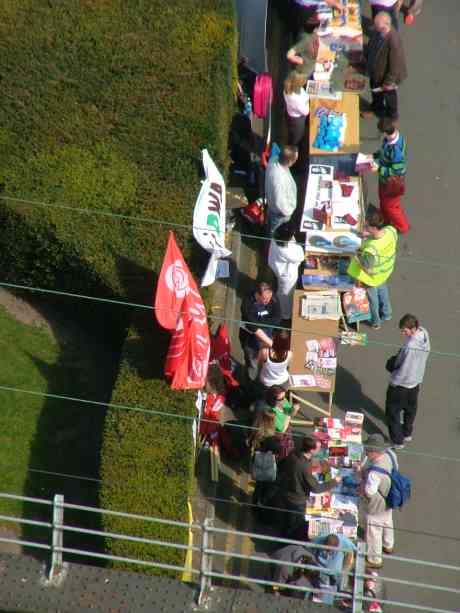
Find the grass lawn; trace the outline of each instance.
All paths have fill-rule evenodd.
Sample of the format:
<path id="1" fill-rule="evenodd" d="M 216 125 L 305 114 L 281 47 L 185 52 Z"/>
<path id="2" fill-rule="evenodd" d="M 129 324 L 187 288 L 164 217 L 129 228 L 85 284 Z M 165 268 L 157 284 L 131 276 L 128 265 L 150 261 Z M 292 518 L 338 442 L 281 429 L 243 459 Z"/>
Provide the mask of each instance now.
<path id="1" fill-rule="evenodd" d="M 56 493 L 62 493 L 68 502 L 97 506 L 97 483 L 46 474 L 42 471 L 92 477 L 98 477 L 100 445 L 105 409 L 90 405 L 0 390 L 0 492 L 45 498 L 51 498 Z M 109 352 L 91 344 L 83 332 L 69 324 L 69 330 L 57 335 L 58 341 L 47 328 L 19 323 L 0 306 L 0 354 L 2 358 L 2 368 L 0 372 L 0 385 L 48 393 L 106 401 L 110 394 L 113 375 Z M 50 520 L 50 509 L 0 498 L 0 513 Z M 98 526 L 98 517 L 94 514 L 74 514 L 66 512 L 66 520 L 91 527 Z M 77 537 L 67 539 L 67 544 L 72 547 L 83 542 Z M 30 528 L 20 530 L 25 538 L 33 538 Z M 1 523 L 19 533 L 18 527 L 8 522 Z M 39 536 L 48 540 L 48 533 Z"/>

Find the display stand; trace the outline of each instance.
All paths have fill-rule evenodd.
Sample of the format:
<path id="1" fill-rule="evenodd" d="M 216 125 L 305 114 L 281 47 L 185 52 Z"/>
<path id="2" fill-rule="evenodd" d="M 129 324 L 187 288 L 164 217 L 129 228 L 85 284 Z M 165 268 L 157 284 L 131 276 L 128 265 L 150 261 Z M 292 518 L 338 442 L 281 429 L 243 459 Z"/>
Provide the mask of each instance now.
<path id="1" fill-rule="evenodd" d="M 309 139 L 309 147 L 310 155 L 326 156 L 332 154 L 341 154 L 358 153 L 360 148 L 359 105 L 359 95 L 352 93 L 344 93 L 341 100 L 334 100 L 322 98 L 312 98 L 310 102 Z M 333 152 L 316 148 L 313 146 L 319 127 L 320 120 L 316 113 L 321 107 L 339 113 L 344 113 L 346 117 L 346 126 L 343 145 L 337 150 Z"/>
<path id="2" fill-rule="evenodd" d="M 300 301 L 305 292 L 297 289 L 294 294 L 292 322 L 291 350 L 293 354 L 289 369 L 291 376 L 304 376 L 308 377 L 315 374 L 305 366 L 306 340 L 319 340 L 326 337 L 338 338 L 339 324 L 338 320 L 322 319 L 308 320 L 301 317 L 300 312 L 301 307 Z M 290 387 L 290 397 L 311 408 L 317 412 L 326 416 L 331 415 L 336 375 L 331 376 L 320 375 L 322 382 L 327 384 L 327 388 L 317 385 L 309 386 L 303 385 Z M 299 395 L 300 392 L 313 392 L 326 394 L 328 398 L 328 407 L 325 409 Z"/>

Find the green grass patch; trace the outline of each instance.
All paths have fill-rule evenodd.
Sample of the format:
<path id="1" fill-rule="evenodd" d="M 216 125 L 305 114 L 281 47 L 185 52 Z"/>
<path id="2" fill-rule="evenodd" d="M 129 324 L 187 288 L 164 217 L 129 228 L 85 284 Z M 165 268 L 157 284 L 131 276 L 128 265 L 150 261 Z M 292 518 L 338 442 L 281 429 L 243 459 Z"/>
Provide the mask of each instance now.
<path id="1" fill-rule="evenodd" d="M 170 7 L 164 0 L 62 0 L 53 3 L 48 0 L 5 0 L 0 25 L 0 75 L 3 83 L 0 104 L 0 182 L 7 197 L 150 218 L 191 225 L 193 207 L 200 185 L 200 149 L 207 148 L 220 168 L 226 169 L 228 131 L 232 115 L 236 68 L 236 32 L 233 0 L 180 0 Z M 0 199 L 0 280 L 150 305 L 167 240 L 169 226 L 111 219 Z M 113 410 L 107 420 L 102 457 L 101 503 L 109 508 L 184 519 L 190 486 L 192 443 L 190 422 Z M 119 347 L 128 330 L 113 401 L 191 416 L 194 410 L 193 395 L 173 393 L 163 380 L 162 366 L 169 338 L 156 327 L 152 313 L 59 297 L 59 309 L 91 326 L 96 336 L 115 346 L 112 359 L 119 359 Z M 152 548 L 108 542 L 108 550 L 120 555 L 151 554 Z M 176 238 L 193 267 L 191 229 L 176 229 Z M 130 530 L 130 526 L 109 517 L 104 525 L 110 530 Z M 89 394 L 86 384 L 76 381 L 76 396 Z M 183 555 L 178 551 L 166 559 L 181 563 Z M 46 446 L 47 435 L 45 426 L 38 433 Z M 153 552 L 162 557 L 163 549 Z"/>

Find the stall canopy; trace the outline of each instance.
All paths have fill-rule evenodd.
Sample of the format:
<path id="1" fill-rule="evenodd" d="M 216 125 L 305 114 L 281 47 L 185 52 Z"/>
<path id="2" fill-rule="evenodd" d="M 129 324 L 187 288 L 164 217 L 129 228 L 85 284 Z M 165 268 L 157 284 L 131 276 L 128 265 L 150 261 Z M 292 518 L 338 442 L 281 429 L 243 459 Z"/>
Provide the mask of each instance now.
<path id="1" fill-rule="evenodd" d="M 244 57 L 248 58 L 248 66 L 257 73 L 266 72 L 267 68 L 266 37 L 267 15 L 267 10 L 268 0 L 236 0 L 239 34 L 240 39 L 239 46 L 239 58 Z"/>

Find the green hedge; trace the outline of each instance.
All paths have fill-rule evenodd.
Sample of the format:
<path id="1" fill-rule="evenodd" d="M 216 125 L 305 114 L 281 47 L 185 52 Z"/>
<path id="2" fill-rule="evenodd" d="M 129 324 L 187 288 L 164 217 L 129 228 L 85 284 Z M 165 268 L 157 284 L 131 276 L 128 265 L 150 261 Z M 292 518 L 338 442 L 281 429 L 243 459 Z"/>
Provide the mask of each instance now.
<path id="1" fill-rule="evenodd" d="M 191 224 L 192 209 L 199 186 L 200 149 L 207 146 L 219 167 L 226 168 L 228 131 L 231 120 L 236 69 L 236 34 L 232 0 L 179 0 L 172 5 L 160 0 L 112 0 L 108 3 L 91 0 L 11 0 L 4 3 L 0 28 L 0 73 L 3 85 L 0 106 L 0 180 L 6 197 L 159 219 Z M 168 226 L 101 217 L 0 199 L 0 261 L 3 280 L 150 304 L 168 235 Z M 101 503 L 107 508 L 124 509 L 143 514 L 185 518 L 191 479 L 191 422 L 155 417 L 143 413 L 113 410 L 108 412 L 101 460 L 102 474 Z M 75 314 L 95 323 L 95 329 L 109 340 L 128 332 L 112 401 L 192 416 L 194 395 L 172 393 L 162 379 L 162 363 L 169 338 L 157 328 L 151 312 L 60 299 L 59 304 L 71 305 Z M 163 560 L 182 562 L 182 554 L 114 542 L 108 542 L 108 549 L 118 555 L 161 555 Z M 175 232 L 187 258 L 191 258 L 192 234 L 186 229 Z M 116 531 L 134 528 L 125 522 L 108 517 L 106 529 Z M 171 530 L 146 530 L 143 525 L 142 534 L 173 536 Z"/>

